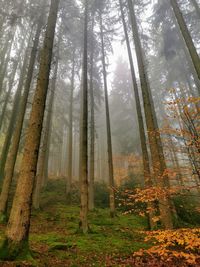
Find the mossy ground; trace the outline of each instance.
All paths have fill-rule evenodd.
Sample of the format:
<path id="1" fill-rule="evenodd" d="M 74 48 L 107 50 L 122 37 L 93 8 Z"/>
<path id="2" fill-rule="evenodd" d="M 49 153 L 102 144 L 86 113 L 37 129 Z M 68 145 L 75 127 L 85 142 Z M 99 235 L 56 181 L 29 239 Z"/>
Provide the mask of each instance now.
<path id="1" fill-rule="evenodd" d="M 54 191 L 44 193 L 42 203 L 42 209 L 38 211 L 33 211 L 31 220 L 30 239 L 30 247 L 33 253 L 35 262 L 26 261 L 10 262 L 4 263 L 0 261 L 0 266 L 68 266 L 100 266 L 98 267 L 107 266 L 110 257 L 124 257 L 141 248 L 146 248 L 149 246 L 144 241 L 144 237 L 139 232 L 147 227 L 147 223 L 144 218 L 129 214 L 125 215 L 118 213 L 117 217 L 113 219 L 109 218 L 109 209 L 96 209 L 89 214 L 89 220 L 91 233 L 87 235 L 82 234 L 78 232 L 79 218 L 79 206 L 66 206 L 63 193 Z M 1 226 L 0 231 L 0 241 L 3 241 L 3 235 L 5 226 Z"/>

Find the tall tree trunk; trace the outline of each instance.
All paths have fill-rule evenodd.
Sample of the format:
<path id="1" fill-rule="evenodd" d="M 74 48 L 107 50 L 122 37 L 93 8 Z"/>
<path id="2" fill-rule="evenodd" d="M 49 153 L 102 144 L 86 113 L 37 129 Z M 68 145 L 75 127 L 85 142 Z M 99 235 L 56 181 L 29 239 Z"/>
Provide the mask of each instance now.
<path id="1" fill-rule="evenodd" d="M 49 161 L 50 147 L 51 143 L 50 145 L 51 138 L 52 128 L 52 114 L 53 112 L 54 100 L 53 103 L 49 110 L 50 115 L 50 119 L 48 127 L 49 127 L 48 135 L 47 140 L 47 146 L 45 155 L 44 168 L 43 173 L 42 188 L 45 188 L 48 182 L 48 177 Z"/>
<path id="2" fill-rule="evenodd" d="M 1 130 L 2 124 L 5 116 L 8 103 L 11 93 L 14 83 L 14 81 L 18 65 L 19 65 L 21 55 L 19 54 L 15 60 L 14 61 L 13 70 L 13 74 L 11 75 L 11 79 L 9 82 L 9 88 L 7 93 L 6 94 L 5 101 L 3 106 L 2 111 L 0 118 L 0 132 Z M 20 78 L 18 86 L 17 91 L 20 90 L 22 91 L 23 83 L 26 73 L 26 69 L 28 60 L 28 54 L 29 46 L 31 42 L 32 34 L 32 29 L 31 32 L 27 35 L 29 35 L 29 38 L 26 51 L 24 57 L 24 62 L 22 68 L 22 70 L 20 74 Z M 24 46 L 26 39 L 24 37 L 20 43 L 20 47 L 19 50 L 21 54 L 21 50 L 25 47 Z M 16 104 L 19 105 L 18 101 Z M 16 102 L 15 99 L 14 102 Z M 10 53 L 9 56 L 10 58 Z M 14 104 L 13 107 L 14 109 Z M 12 118 L 12 115 L 11 116 Z"/>
<path id="3" fill-rule="evenodd" d="M 9 33 L 8 38 L 4 46 L 4 48 L 1 54 L 1 59 L 0 76 L 0 96 L 1 96 L 3 89 L 3 85 L 5 76 L 10 59 L 10 55 L 13 42 L 14 38 L 14 33 L 10 32 L 10 35 Z"/>
<path id="4" fill-rule="evenodd" d="M 145 185 L 147 188 L 153 185 L 151 178 L 150 164 L 148 152 L 147 147 L 147 142 L 146 138 L 144 125 L 142 112 L 141 107 L 137 82 L 136 77 L 133 60 L 132 55 L 130 43 L 128 33 L 125 19 L 123 7 L 122 0 L 119 0 L 120 8 L 122 19 L 127 48 L 130 66 L 131 70 L 132 80 L 134 92 L 138 121 L 140 138 L 141 148 L 142 149 L 143 165 L 144 177 Z M 149 223 L 152 230 L 155 226 L 155 224 L 152 219 L 153 215 L 150 211 L 149 218 Z"/>
<path id="5" fill-rule="evenodd" d="M 169 186 L 168 182 L 168 178 L 167 178 L 165 173 L 166 167 L 160 135 L 156 118 L 155 111 L 153 103 L 149 84 L 148 80 L 148 76 L 146 71 L 143 52 L 138 30 L 136 18 L 135 13 L 133 6 L 132 0 L 128 0 L 128 6 L 130 14 L 131 22 L 135 46 L 138 65 L 142 92 L 144 108 L 145 116 L 147 127 L 149 140 L 152 159 L 153 168 L 156 182 L 159 187 L 164 188 Z M 161 217 L 161 221 L 164 228 L 169 229 L 173 227 L 172 216 L 170 206 L 170 202 L 168 198 L 163 197 L 159 199 L 159 206 Z"/>
<path id="6" fill-rule="evenodd" d="M 31 53 L 25 86 L 22 98 L 20 104 L 20 108 L 18 117 L 16 122 L 16 126 L 14 132 L 12 142 L 10 149 L 9 154 L 6 160 L 5 167 L 5 172 L 2 189 L 0 197 L 0 220 L 5 220 L 7 216 L 7 210 L 8 198 L 14 172 L 14 169 L 18 152 L 20 140 L 25 114 L 30 87 L 32 79 L 35 62 L 39 40 L 43 24 L 42 20 L 40 18 L 38 25 Z"/>
<path id="7" fill-rule="evenodd" d="M 171 4 L 179 26 L 184 39 L 191 57 L 196 71 L 198 76 L 199 81 L 200 79 L 200 59 L 198 55 L 197 51 L 195 47 L 191 36 L 188 29 L 185 21 L 182 14 L 177 2 L 177 0 L 170 0 Z"/>
<path id="8" fill-rule="evenodd" d="M 55 93 L 56 86 L 56 82 L 58 69 L 58 58 L 57 56 L 53 80 L 52 81 L 52 85 L 50 93 L 49 105 L 48 106 L 50 110 L 48 112 L 45 125 L 44 128 L 44 134 L 42 138 L 41 146 L 39 156 L 37 171 L 37 174 L 35 186 L 33 197 L 33 206 L 35 209 L 39 209 L 40 207 L 40 197 L 42 186 L 44 179 L 44 174 L 46 155 L 48 147 L 48 137 L 50 129 L 51 119 L 52 114 L 51 109 L 53 105 Z"/>
<path id="9" fill-rule="evenodd" d="M 20 78 L 15 96 L 10 120 L 6 136 L 4 143 L 3 148 L 1 152 L 0 165 L 0 179 L 2 179 L 4 175 L 4 171 L 7 157 L 8 155 L 9 149 L 14 131 L 14 129 L 18 112 L 19 110 L 19 106 L 24 82 L 26 74 L 28 60 L 29 58 L 28 52 L 29 48 L 27 48 L 27 50 L 24 56 L 24 59 L 22 69 L 20 74 Z"/>
<path id="10" fill-rule="evenodd" d="M 83 65 L 83 79 L 82 102 L 81 120 L 80 137 L 80 183 L 81 199 L 80 222 L 80 227 L 84 234 L 88 232 L 88 217 L 87 219 L 88 211 L 88 76 L 87 78 L 88 72 L 88 17 L 88 0 L 85 0 L 85 11 L 84 34 L 84 42 Z"/>
<path id="11" fill-rule="evenodd" d="M 68 154 L 67 152 L 68 157 L 67 166 L 67 175 L 66 188 L 66 192 L 67 202 L 71 204 L 71 200 L 72 180 L 72 171 L 73 153 L 73 149 L 72 151 L 73 145 L 73 107 L 74 89 L 75 70 L 75 47 L 73 51 L 72 65 L 71 84 L 70 100 L 69 113 L 69 118 L 68 137 Z"/>
<path id="12" fill-rule="evenodd" d="M 91 37 L 91 49 L 90 68 L 90 112 L 91 116 L 90 121 L 90 162 L 89 167 L 90 165 L 89 180 L 89 210 L 93 210 L 94 208 L 94 183 L 95 167 L 94 162 L 95 164 L 95 120 L 94 115 L 95 117 L 94 110 L 94 93 L 93 82 L 94 54 L 94 38 L 93 34 L 94 28 L 94 17 L 92 18 Z"/>
<path id="13" fill-rule="evenodd" d="M 111 132 L 110 119 L 109 105 L 108 94 L 107 81 L 107 77 L 106 66 L 105 57 L 104 36 L 103 30 L 102 15 L 100 11 L 100 32 L 101 42 L 101 46 L 103 73 L 104 86 L 105 96 L 105 102 L 106 118 L 107 138 L 108 159 L 109 175 L 109 189 L 110 209 L 110 213 L 111 217 L 114 217 L 115 215 L 115 187 L 114 180 L 113 165 L 112 146 Z"/>
<path id="14" fill-rule="evenodd" d="M 9 87 L 7 93 L 6 93 L 4 102 L 2 110 L 0 117 L 0 131 L 1 131 L 4 119 L 6 112 L 6 110 L 8 103 L 9 102 L 12 90 L 14 81 L 16 75 L 18 64 L 19 63 L 18 60 L 15 60 L 13 65 L 13 69 L 10 77 L 9 83 Z"/>
<path id="15" fill-rule="evenodd" d="M 59 0 L 51 0 L 50 12 L 49 14 L 44 42 L 44 44 L 41 55 L 39 74 L 29 122 L 26 138 L 23 157 L 21 165 L 19 177 L 13 203 L 9 220 L 7 227 L 5 240 L 1 248 L 0 255 L 0 259 L 14 259 L 21 255 L 27 254 L 29 250 L 28 245 L 28 239 L 30 224 L 33 188 L 36 172 L 42 126 L 44 115 L 46 98 L 47 94 L 51 64 L 53 45 L 58 9 Z"/>

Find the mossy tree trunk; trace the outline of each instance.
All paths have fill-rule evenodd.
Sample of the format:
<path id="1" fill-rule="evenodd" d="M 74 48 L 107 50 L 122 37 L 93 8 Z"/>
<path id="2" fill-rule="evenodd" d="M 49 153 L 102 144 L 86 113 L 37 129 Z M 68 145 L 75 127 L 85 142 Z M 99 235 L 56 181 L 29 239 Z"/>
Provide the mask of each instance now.
<path id="1" fill-rule="evenodd" d="M 149 84 L 148 77 L 145 65 L 143 52 L 138 29 L 135 13 L 133 6 L 132 0 L 128 0 L 128 5 L 130 16 L 133 35 L 135 46 L 140 78 L 143 100 L 145 116 L 151 153 L 153 169 L 157 185 L 158 186 L 164 189 L 165 187 L 168 191 L 169 184 L 168 183 L 168 178 L 165 173 L 166 167 L 160 135 L 159 131 L 153 103 Z M 171 208 L 171 203 L 168 197 L 163 196 L 159 200 L 159 206 L 161 217 L 161 221 L 164 228 L 168 229 L 173 228 L 173 224 Z"/>
<path id="2" fill-rule="evenodd" d="M 7 227 L 5 240 L 1 248 L 0 255 L 0 259 L 14 259 L 20 256 L 27 256 L 28 251 L 28 241 L 30 222 L 33 187 L 36 174 L 38 156 L 44 115 L 46 98 L 47 94 L 51 64 L 53 45 L 58 10 L 59 2 L 58 0 L 51 0 L 50 12 L 49 14 L 43 48 L 41 52 L 40 65 L 39 73 L 29 121 L 29 125 L 27 131 L 22 162 L 16 190 L 10 215 Z"/>
<path id="3" fill-rule="evenodd" d="M 108 94 L 107 79 L 106 64 L 105 60 L 106 56 L 105 54 L 104 39 L 103 24 L 102 19 L 102 15 L 101 10 L 99 14 L 100 18 L 100 28 L 101 48 L 102 57 L 103 77 L 104 84 L 105 100 L 106 120 L 107 139 L 108 159 L 109 180 L 109 197 L 110 209 L 110 213 L 111 217 L 115 217 L 115 187 L 114 180 L 113 165 L 112 146 L 111 130 L 110 119 L 109 105 Z"/>

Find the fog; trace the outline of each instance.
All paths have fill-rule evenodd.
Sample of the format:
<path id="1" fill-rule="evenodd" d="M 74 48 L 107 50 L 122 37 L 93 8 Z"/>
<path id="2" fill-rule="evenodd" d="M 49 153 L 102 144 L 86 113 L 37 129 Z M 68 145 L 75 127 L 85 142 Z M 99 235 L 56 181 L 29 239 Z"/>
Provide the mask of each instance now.
<path id="1" fill-rule="evenodd" d="M 46 210 L 52 214 L 60 208 L 66 213 L 79 220 L 78 233 L 90 234 L 90 217 L 96 212 L 109 212 L 108 217 L 116 221 L 118 213 L 121 221 L 124 213 L 130 215 L 130 219 L 145 217 L 148 230 L 182 228 L 189 225 L 189 216 L 195 216 L 191 226 L 195 227 L 199 224 L 200 160 L 199 114 L 200 72 L 200 5 L 199 0 L 76 0 L 34 0 L 0 0 L 0 190 L 0 222 L 4 223 L 2 234 L 5 241 L 0 249 L 0 259 L 16 259 L 22 255 L 30 233 L 35 229 L 38 235 L 39 227 L 31 216 L 44 216 Z M 75 261 L 69 264 L 60 262 L 58 266 L 87 266 Z M 54 266 L 50 260 L 47 265 L 42 262 L 40 266 Z M 106 266 L 130 266 L 128 265 L 117 265 L 106 263 Z M 120 231 L 128 225 L 119 226 Z M 102 261 L 96 266 L 104 266 Z M 48 233 L 56 229 L 47 229 Z M 57 220 L 62 223 L 64 218 Z"/>

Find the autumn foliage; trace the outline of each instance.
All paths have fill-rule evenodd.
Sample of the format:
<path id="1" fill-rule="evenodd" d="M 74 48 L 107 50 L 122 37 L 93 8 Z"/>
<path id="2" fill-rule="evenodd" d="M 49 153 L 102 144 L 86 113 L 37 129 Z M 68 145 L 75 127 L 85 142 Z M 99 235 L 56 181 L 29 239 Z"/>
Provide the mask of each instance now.
<path id="1" fill-rule="evenodd" d="M 199 257 L 200 249 L 200 229 L 196 228 L 197 229 L 185 229 L 158 231 L 147 232 L 147 237 L 146 235 L 145 241 L 147 242 L 151 241 L 153 245 L 152 247 L 146 250 L 141 250 L 135 253 L 134 256 L 141 256 L 145 255 L 158 258 L 158 259 L 167 263 L 167 267 L 176 262 L 185 262 L 189 265 L 190 264 L 200 266 L 196 264 L 200 264 L 200 255 Z"/>

